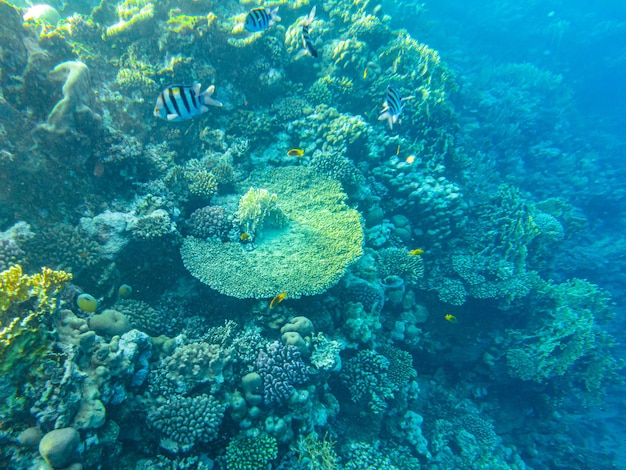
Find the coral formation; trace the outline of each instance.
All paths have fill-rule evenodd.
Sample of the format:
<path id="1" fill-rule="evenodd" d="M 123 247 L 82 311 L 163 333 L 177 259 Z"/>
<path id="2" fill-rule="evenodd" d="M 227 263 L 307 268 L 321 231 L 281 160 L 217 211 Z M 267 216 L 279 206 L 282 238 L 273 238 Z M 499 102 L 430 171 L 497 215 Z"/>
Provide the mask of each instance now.
<path id="1" fill-rule="evenodd" d="M 337 183 L 315 174 L 302 166 L 271 171 L 262 181 L 268 194 L 279 194 L 280 208 L 285 219 L 284 226 L 270 231 L 249 251 L 243 250 L 239 243 L 216 240 L 200 240 L 189 236 L 183 243 L 181 253 L 185 266 L 192 274 L 211 287 L 224 294 L 240 298 L 254 298 L 271 297 L 280 292 L 287 292 L 290 298 L 321 293 L 337 282 L 348 265 L 362 254 L 362 232 L 359 214 L 344 204 L 345 197 Z M 256 228 L 259 220 L 250 223 L 250 228 Z M 259 215 L 258 206 L 249 213 Z"/>
<path id="2" fill-rule="evenodd" d="M 300 353 L 297 347 L 290 345 L 283 345 L 278 342 L 274 342 L 267 345 L 265 350 L 260 350 L 256 362 L 256 368 L 263 381 L 264 397 L 264 402 L 268 405 L 279 404 L 289 399 L 296 390 L 295 386 L 300 385 L 306 382 L 308 378 L 308 371 L 307 367 L 300 357 Z"/>
<path id="3" fill-rule="evenodd" d="M 163 403 L 157 405 L 153 408 L 148 416 L 148 422 L 162 435 L 161 444 L 164 448 L 179 448 L 188 449 L 196 444 L 207 443 L 215 439 L 223 417 L 224 407 L 216 398 L 210 395 L 199 395 L 192 397 L 186 397 L 178 395 L 174 395 L 165 399 Z"/>

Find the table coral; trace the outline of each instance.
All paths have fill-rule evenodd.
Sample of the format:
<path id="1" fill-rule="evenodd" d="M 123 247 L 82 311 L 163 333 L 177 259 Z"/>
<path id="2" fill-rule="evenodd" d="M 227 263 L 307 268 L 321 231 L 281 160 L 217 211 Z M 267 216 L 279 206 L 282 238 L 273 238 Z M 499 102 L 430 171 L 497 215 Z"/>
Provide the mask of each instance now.
<path id="1" fill-rule="evenodd" d="M 269 230 L 255 245 L 253 250 L 247 251 L 237 242 L 222 242 L 218 240 L 202 240 L 192 237 L 186 238 L 181 249 L 181 255 L 186 268 L 196 277 L 206 284 L 224 294 L 240 298 L 270 298 L 281 292 L 287 292 L 289 298 L 322 293 L 339 280 L 347 266 L 362 254 L 363 235 L 360 214 L 343 203 L 346 197 L 338 183 L 316 174 L 313 170 L 303 167 L 292 167 L 273 170 L 258 178 L 257 186 L 267 189 L 269 194 L 277 194 L 277 201 L 286 221 L 283 227 Z"/>

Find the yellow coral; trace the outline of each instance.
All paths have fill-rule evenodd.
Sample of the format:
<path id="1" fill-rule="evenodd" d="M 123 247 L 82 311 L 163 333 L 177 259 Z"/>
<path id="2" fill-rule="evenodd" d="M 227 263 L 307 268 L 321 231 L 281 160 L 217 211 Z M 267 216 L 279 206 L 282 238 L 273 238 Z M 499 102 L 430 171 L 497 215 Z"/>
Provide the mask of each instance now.
<path id="1" fill-rule="evenodd" d="M 29 299 L 30 279 L 28 276 L 23 275 L 21 265 L 15 265 L 0 274 L 0 310 L 4 312 L 10 307 L 13 302 L 22 302 Z"/>
<path id="2" fill-rule="evenodd" d="M 38 331 L 31 323 L 45 313 L 54 310 L 56 302 L 55 295 L 59 293 L 72 278 L 72 274 L 61 271 L 57 271 L 44 267 L 41 272 L 31 276 L 24 274 L 20 265 L 16 265 L 0 273 L 0 309 L 2 313 L 0 320 L 0 357 L 4 355 L 11 344 L 25 332 Z M 15 308 L 16 305 L 31 299 L 36 299 L 36 311 L 27 308 L 19 309 Z M 4 362 L 5 358 L 0 361 Z"/>
<path id="3" fill-rule="evenodd" d="M 38 311 L 46 308 L 53 309 L 56 299 L 49 297 L 58 293 L 72 278 L 72 274 L 61 271 L 57 271 L 44 267 L 41 273 L 35 274 L 31 276 L 24 274 L 20 265 L 15 265 L 5 271 L 0 273 L 0 310 L 3 312 L 7 311 L 13 304 L 23 302 L 36 296 L 37 300 Z"/>

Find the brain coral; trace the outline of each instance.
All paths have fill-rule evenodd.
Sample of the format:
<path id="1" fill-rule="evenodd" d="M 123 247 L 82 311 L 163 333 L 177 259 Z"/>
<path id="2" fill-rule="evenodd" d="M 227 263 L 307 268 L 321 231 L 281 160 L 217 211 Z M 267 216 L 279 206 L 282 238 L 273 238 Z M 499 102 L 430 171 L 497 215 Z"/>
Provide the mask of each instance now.
<path id="1" fill-rule="evenodd" d="M 271 170 L 248 182 L 277 194 L 277 205 L 285 216 L 286 223 L 281 227 L 267 230 L 250 251 L 244 250 L 240 243 L 215 240 L 202 240 L 192 237 L 187 237 L 181 248 L 181 256 L 186 268 L 198 279 L 223 294 L 240 298 L 270 298 L 281 292 L 287 292 L 290 298 L 322 293 L 337 282 L 344 273 L 347 266 L 362 255 L 363 233 L 360 214 L 343 203 L 346 197 L 339 183 L 316 173 L 313 169 L 305 167 L 290 167 Z"/>

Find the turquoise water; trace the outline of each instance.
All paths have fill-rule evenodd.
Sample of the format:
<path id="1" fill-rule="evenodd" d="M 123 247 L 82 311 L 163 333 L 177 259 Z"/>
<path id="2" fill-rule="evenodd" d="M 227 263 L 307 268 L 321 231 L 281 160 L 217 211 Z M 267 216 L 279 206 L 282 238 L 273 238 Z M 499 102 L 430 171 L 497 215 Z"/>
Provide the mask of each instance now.
<path id="1" fill-rule="evenodd" d="M 1 468 L 170 469 L 625 469 L 623 379 L 625 171 L 624 166 L 624 7 L 614 2 L 427 2 L 348 0 L 286 2 L 104 0 L 100 2 L 51 2 L 47 8 L 0 2 L 0 170 L 0 464 Z"/>

